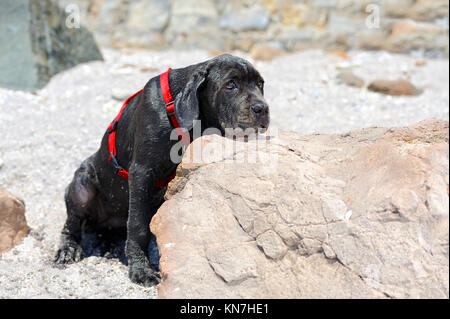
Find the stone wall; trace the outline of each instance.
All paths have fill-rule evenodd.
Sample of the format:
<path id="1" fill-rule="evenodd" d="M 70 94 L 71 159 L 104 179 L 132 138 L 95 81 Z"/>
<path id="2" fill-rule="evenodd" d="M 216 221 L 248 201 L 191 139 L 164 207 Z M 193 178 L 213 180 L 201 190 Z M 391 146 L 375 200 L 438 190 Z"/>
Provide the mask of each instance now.
<path id="1" fill-rule="evenodd" d="M 175 48 L 179 49 L 238 50 L 249 51 L 256 46 L 269 46 L 282 50 L 291 51 L 318 47 L 333 50 L 346 50 L 355 48 L 388 50 L 394 52 L 414 52 L 433 57 L 448 56 L 448 26 L 449 6 L 448 1 L 437 0 L 270 0 L 99 0 L 61 0 L 60 5 L 65 6 L 71 2 L 79 5 L 81 22 L 92 30 L 100 44 L 115 47 L 141 47 L 154 49 Z"/>

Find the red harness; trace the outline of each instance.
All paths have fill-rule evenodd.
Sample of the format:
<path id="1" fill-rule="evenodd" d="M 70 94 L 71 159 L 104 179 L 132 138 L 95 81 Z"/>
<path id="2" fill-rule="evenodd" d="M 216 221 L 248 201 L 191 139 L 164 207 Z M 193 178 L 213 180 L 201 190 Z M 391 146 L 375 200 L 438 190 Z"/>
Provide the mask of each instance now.
<path id="1" fill-rule="evenodd" d="M 170 67 L 167 71 L 160 75 L 160 83 L 162 94 L 166 107 L 167 113 L 179 137 L 186 146 L 188 146 L 190 142 L 190 138 L 186 135 L 188 132 L 182 130 L 176 118 L 173 98 L 170 92 L 169 79 L 169 73 L 171 69 Z M 117 125 L 124 110 L 127 105 L 132 99 L 143 91 L 142 89 L 131 96 L 125 101 L 118 114 L 108 127 L 107 131 L 109 134 L 108 138 L 109 152 L 110 156 L 109 159 L 112 163 L 115 169 L 115 173 L 123 178 L 128 179 L 129 175 L 127 171 L 121 166 L 119 164 L 116 158 L 117 152 L 115 144 Z M 156 187 L 166 187 L 171 180 L 176 176 L 176 170 L 170 176 L 158 181 L 153 185 Z"/>

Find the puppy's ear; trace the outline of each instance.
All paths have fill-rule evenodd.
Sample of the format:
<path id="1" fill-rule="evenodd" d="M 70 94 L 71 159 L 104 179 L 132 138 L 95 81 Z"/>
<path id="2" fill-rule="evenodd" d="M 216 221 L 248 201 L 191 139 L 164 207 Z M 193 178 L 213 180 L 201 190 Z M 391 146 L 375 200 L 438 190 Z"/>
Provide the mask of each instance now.
<path id="1" fill-rule="evenodd" d="M 198 92 L 201 86 L 205 81 L 207 76 L 207 72 L 204 68 L 200 70 L 198 70 L 192 74 L 188 82 L 182 91 L 176 96 L 175 101 L 175 114 L 179 124 L 183 128 L 188 130 L 192 129 L 194 120 L 198 120 L 200 112 L 199 107 Z"/>

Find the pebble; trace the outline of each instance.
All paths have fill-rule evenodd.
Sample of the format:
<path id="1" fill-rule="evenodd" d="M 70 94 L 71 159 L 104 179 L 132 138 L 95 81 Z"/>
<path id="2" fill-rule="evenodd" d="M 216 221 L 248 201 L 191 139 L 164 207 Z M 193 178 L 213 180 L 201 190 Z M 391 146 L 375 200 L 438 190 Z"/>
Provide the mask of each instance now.
<path id="1" fill-rule="evenodd" d="M 378 79 L 371 82 L 368 87 L 368 90 L 376 92 L 383 94 L 397 96 L 413 95 L 417 95 L 421 94 L 423 90 L 415 86 L 410 82 L 406 80 L 382 80 Z"/>
<path id="2" fill-rule="evenodd" d="M 350 86 L 355 86 L 353 87 L 361 88 L 363 87 L 365 83 L 363 79 L 357 76 L 350 71 L 342 71 L 336 77 L 338 81 Z"/>

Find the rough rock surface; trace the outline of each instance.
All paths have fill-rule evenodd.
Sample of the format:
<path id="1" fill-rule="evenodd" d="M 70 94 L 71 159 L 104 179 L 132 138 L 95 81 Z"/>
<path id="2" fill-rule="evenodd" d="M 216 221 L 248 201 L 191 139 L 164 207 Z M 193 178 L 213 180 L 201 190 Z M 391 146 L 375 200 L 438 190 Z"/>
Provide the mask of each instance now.
<path id="1" fill-rule="evenodd" d="M 449 174 L 449 121 L 428 120 L 406 128 L 368 128 L 337 135 L 303 135 L 287 132 L 270 132 L 268 140 L 258 140 L 258 152 L 255 140 L 234 142 L 218 136 L 207 136 L 197 140 L 190 146 L 167 193 L 167 199 L 151 222 L 151 229 L 156 235 L 161 256 L 160 265 L 163 279 L 157 291 L 162 298 L 449 298 L 449 207 L 448 196 Z"/>
<path id="2" fill-rule="evenodd" d="M 67 16 L 64 11 L 57 6 L 55 2 L 48 0 L 39 1 L 25 0 L 3 0 L 1 4 L 0 17 L 0 86 L 12 89 L 17 89 L 30 91 L 42 88 L 50 79 L 53 75 L 57 73 L 81 63 L 94 60 L 102 60 L 102 56 L 90 32 Z"/>
<path id="3" fill-rule="evenodd" d="M 19 243 L 29 232 L 25 216 L 25 205 L 22 199 L 12 194 L 2 187 L 0 185 L 0 257 L 5 252 L 9 250 Z"/>

